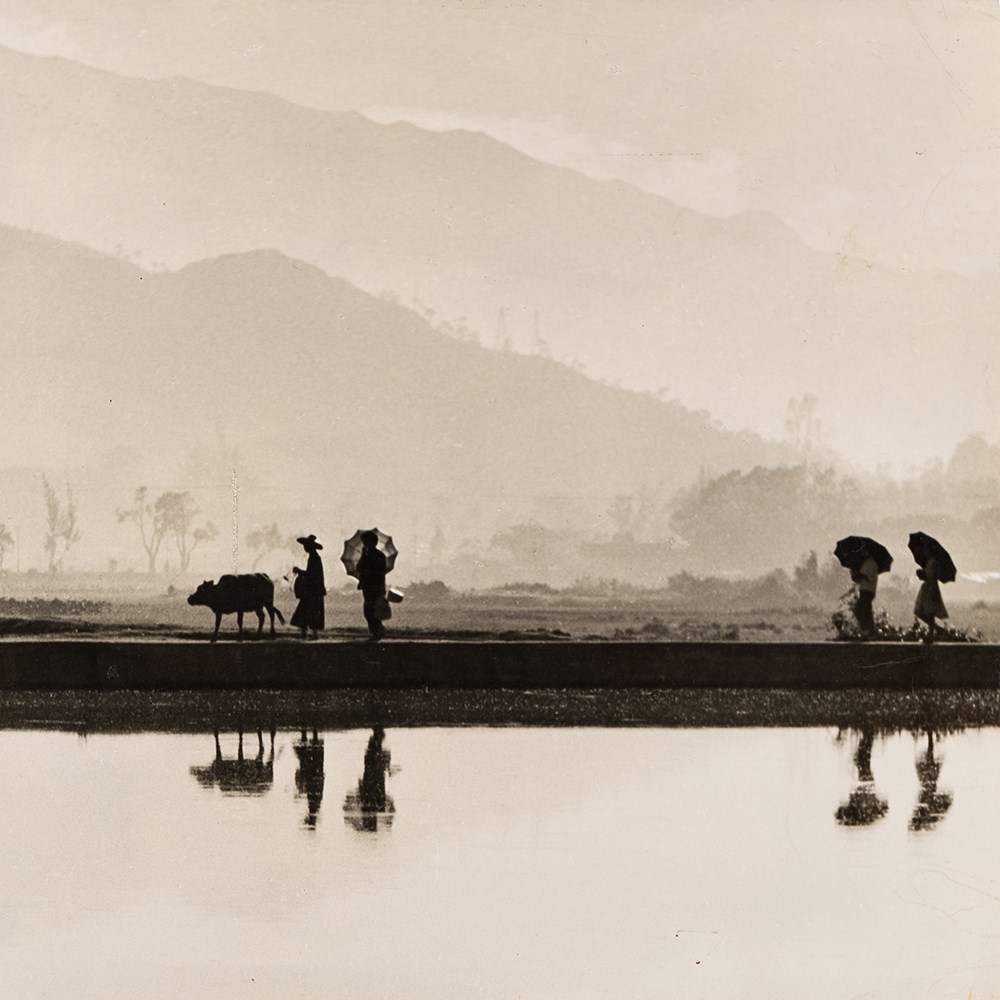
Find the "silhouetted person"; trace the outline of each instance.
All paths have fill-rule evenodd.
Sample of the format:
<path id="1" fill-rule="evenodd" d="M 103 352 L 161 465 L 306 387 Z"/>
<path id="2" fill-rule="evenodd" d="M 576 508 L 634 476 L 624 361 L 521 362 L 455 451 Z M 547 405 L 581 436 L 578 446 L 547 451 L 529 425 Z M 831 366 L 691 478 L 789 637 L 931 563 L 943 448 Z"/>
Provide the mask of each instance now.
<path id="1" fill-rule="evenodd" d="M 301 740 L 292 746 L 298 759 L 298 768 L 295 774 L 296 795 L 307 798 L 308 810 L 303 823 L 309 829 L 315 828 L 322 800 L 325 780 L 324 765 L 324 744 L 314 729 L 311 741 L 307 741 L 306 730 L 301 732 Z"/>
<path id="2" fill-rule="evenodd" d="M 875 559 L 869 555 L 860 564 L 856 570 L 851 570 L 851 579 L 858 587 L 858 594 L 853 611 L 860 630 L 864 637 L 872 637 L 876 633 L 873 612 L 873 604 L 877 589 L 878 575 L 878 565 Z"/>
<path id="3" fill-rule="evenodd" d="M 304 639 L 307 635 L 307 631 L 311 631 L 313 640 L 318 638 L 318 630 L 325 628 L 325 613 L 324 600 L 326 593 L 323 565 L 318 553 L 323 547 L 316 539 L 314 534 L 296 539 L 304 548 L 308 554 L 306 570 L 296 567 L 292 570 L 295 577 L 294 592 L 299 601 L 291 620 L 291 625 L 301 630 Z"/>
<path id="4" fill-rule="evenodd" d="M 207 766 L 191 766 L 190 773 L 205 787 L 218 786 L 224 794 L 251 795 L 262 795 L 273 785 L 274 741 L 274 731 L 271 732 L 269 759 L 264 760 L 264 745 L 262 730 L 258 729 L 258 752 L 254 759 L 245 759 L 243 745 L 243 731 L 239 729 L 238 757 L 234 760 L 223 759 L 219 738 L 219 732 L 215 729 L 215 758 L 212 764 Z"/>
<path id="5" fill-rule="evenodd" d="M 938 629 L 936 619 L 948 619 L 948 612 L 943 602 L 939 581 L 939 565 L 936 556 L 930 555 L 916 572 L 922 582 L 917 595 L 914 608 L 914 617 L 927 624 L 928 632 L 925 642 L 932 642 Z"/>
<path id="6" fill-rule="evenodd" d="M 937 791 L 937 784 L 942 762 L 934 759 L 934 745 L 933 730 L 927 729 L 927 747 L 925 753 L 916 761 L 916 768 L 921 787 L 916 805 L 909 823 L 909 830 L 924 830 L 934 827 L 951 806 L 953 799 L 951 793 Z"/>
<path id="7" fill-rule="evenodd" d="M 847 802 L 838 807 L 835 816 L 838 822 L 847 826 L 858 826 L 869 825 L 886 814 L 888 810 L 888 804 L 886 800 L 878 798 L 874 786 L 874 780 L 871 768 L 871 755 L 874 739 L 874 730 L 864 728 L 854 759 L 857 770 L 857 784 L 850 794 Z"/>
<path id="8" fill-rule="evenodd" d="M 383 745 L 385 734 L 382 726 L 375 726 L 367 746 L 364 759 L 364 770 L 355 792 L 348 792 L 344 802 L 345 819 L 358 829 L 371 832 L 377 830 L 379 817 L 383 817 L 384 824 L 388 825 L 394 812 L 394 803 L 386 792 L 386 774 L 390 769 L 391 754 Z"/>
<path id="9" fill-rule="evenodd" d="M 363 612 L 371 638 L 378 640 L 385 632 L 384 624 L 378 614 L 379 607 L 386 601 L 386 583 L 387 561 L 385 555 L 377 549 L 378 537 L 374 531 L 365 531 L 361 536 L 363 549 L 357 565 L 357 570 L 359 581 L 357 588 L 363 592 Z"/>

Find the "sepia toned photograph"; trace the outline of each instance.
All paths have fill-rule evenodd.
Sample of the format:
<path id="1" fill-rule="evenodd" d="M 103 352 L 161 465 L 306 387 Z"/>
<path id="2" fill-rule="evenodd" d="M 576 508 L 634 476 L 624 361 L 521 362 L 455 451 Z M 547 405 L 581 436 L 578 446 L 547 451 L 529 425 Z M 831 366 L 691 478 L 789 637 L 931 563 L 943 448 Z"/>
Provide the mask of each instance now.
<path id="1" fill-rule="evenodd" d="M 0 992 L 5 1000 L 188 1000 L 356 998 L 360 1000 L 987 1000 L 1000 998 L 1000 108 L 1000 3 L 988 0 L 0 0 L 0 753 L 6 763 L 0 789 Z"/>

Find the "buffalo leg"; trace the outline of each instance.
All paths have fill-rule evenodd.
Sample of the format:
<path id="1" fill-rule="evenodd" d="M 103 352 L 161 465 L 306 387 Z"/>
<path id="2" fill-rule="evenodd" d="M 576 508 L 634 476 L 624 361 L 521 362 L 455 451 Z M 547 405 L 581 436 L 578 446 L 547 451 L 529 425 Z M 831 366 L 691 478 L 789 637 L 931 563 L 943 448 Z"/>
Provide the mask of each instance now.
<path id="1" fill-rule="evenodd" d="M 244 611 L 237 611 L 238 633 L 238 637 L 241 641 L 243 637 L 243 625 Z"/>
<path id="2" fill-rule="evenodd" d="M 262 608 L 258 608 L 254 610 L 258 618 L 259 625 L 258 628 L 258 638 L 262 635 L 264 625 L 264 621 L 265 617 L 264 612 Z"/>
<path id="3" fill-rule="evenodd" d="M 222 613 L 216 613 L 215 628 L 212 640 L 213 642 L 217 640 L 221 623 L 222 617 Z"/>

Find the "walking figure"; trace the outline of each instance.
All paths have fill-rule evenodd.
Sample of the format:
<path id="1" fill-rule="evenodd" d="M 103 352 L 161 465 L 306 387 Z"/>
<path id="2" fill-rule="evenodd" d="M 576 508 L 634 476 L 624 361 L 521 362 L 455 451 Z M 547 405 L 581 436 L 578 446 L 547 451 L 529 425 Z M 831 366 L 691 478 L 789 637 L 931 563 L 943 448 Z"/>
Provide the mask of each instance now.
<path id="1" fill-rule="evenodd" d="M 834 553 L 842 565 L 850 570 L 851 579 L 856 586 L 858 593 L 853 605 L 853 611 L 862 639 L 870 639 L 876 636 L 873 608 L 879 574 L 889 572 L 893 561 L 892 556 L 884 546 L 872 539 L 864 536 L 849 536 L 838 541 Z"/>
<path id="2" fill-rule="evenodd" d="M 372 640 L 379 640 L 385 633 L 383 621 L 387 614 L 386 582 L 387 564 L 386 556 L 377 548 L 378 536 L 375 531 L 365 531 L 360 535 L 363 550 L 357 564 L 357 570 L 359 581 L 357 587 L 363 594 L 363 612 Z"/>
<path id="3" fill-rule="evenodd" d="M 314 534 L 297 538 L 297 542 L 302 545 L 308 554 L 307 564 L 305 570 L 295 567 L 292 572 L 295 576 L 294 591 L 298 604 L 291 619 L 291 625 L 300 629 L 303 638 L 307 638 L 307 632 L 312 631 L 311 639 L 317 639 L 319 630 L 325 628 L 325 610 L 324 599 L 327 593 L 325 586 L 323 566 L 319 553 L 323 547 L 316 539 Z"/>
<path id="4" fill-rule="evenodd" d="M 854 605 L 854 614 L 860 630 L 863 636 L 871 638 L 876 632 L 873 611 L 873 605 L 877 590 L 878 574 L 878 567 L 874 558 L 869 556 L 860 563 L 857 569 L 851 571 L 851 579 L 858 587 L 858 596 Z"/>
<path id="5" fill-rule="evenodd" d="M 918 566 L 916 573 L 921 582 L 914 607 L 914 617 L 925 623 L 928 631 L 923 641 L 932 643 L 941 627 L 937 625 L 936 619 L 948 619 L 948 613 L 941 594 L 940 583 L 954 582 L 956 575 L 956 568 L 948 551 L 934 538 L 922 532 L 910 533 L 908 545 Z"/>

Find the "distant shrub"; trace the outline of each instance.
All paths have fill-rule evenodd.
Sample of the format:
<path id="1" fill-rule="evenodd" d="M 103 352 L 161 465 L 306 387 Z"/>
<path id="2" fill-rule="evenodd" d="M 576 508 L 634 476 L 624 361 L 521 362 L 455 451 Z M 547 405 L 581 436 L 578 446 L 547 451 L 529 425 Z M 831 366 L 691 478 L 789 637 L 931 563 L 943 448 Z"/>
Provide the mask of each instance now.
<path id="1" fill-rule="evenodd" d="M 490 588 L 485 592 L 494 594 L 511 595 L 523 594 L 534 595 L 546 595 L 558 593 L 556 589 L 548 584 L 537 582 L 512 582 Z"/>
<path id="2" fill-rule="evenodd" d="M 657 616 L 637 628 L 617 629 L 613 634 L 613 638 L 619 640 L 645 640 L 696 641 L 739 641 L 741 637 L 739 627 L 733 623 L 725 625 L 718 622 L 696 622 L 685 620 L 676 624 L 665 622 Z"/>
<path id="3" fill-rule="evenodd" d="M 410 583 L 405 590 L 407 597 L 428 602 L 438 601 L 448 599 L 454 595 L 454 591 L 441 580 L 433 580 L 431 581 L 418 581 Z"/>
<path id="4" fill-rule="evenodd" d="M 111 609 L 111 603 L 104 601 L 76 600 L 65 600 L 58 598 L 32 598 L 28 599 L 0 598 L 0 615 L 20 617 L 28 617 L 75 616 L 102 612 Z"/>
<path id="5" fill-rule="evenodd" d="M 669 595 L 678 602 L 703 609 L 712 608 L 730 610 L 735 607 L 759 609 L 790 607 L 800 595 L 786 572 L 780 568 L 763 576 L 751 579 L 728 580 L 720 577 L 698 577 L 686 571 L 671 577 L 669 581 Z"/>
<path id="6" fill-rule="evenodd" d="M 652 591 L 638 587 L 633 584 L 614 578 L 602 578 L 581 577 L 562 592 L 572 596 L 601 597 L 632 596 L 643 592 L 648 593 Z"/>

